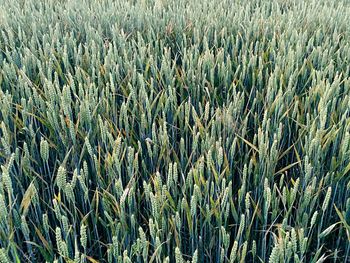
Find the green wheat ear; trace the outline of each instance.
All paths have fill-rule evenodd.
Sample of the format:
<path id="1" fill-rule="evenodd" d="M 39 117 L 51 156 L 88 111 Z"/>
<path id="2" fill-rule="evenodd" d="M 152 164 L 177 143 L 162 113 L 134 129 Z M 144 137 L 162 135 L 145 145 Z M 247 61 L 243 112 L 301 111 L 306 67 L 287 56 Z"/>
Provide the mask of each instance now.
<path id="1" fill-rule="evenodd" d="M 1 248 L 0 251 L 0 258 L 1 262 L 5 263 L 9 263 L 10 261 L 8 257 L 6 251 L 5 253 L 5 249 Z"/>

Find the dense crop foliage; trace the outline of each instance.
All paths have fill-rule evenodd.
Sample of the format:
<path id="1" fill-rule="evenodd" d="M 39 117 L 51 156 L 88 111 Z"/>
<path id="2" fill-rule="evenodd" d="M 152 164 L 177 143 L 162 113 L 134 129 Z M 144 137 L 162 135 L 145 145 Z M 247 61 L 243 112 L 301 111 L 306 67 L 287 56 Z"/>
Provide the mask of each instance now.
<path id="1" fill-rule="evenodd" d="M 350 36 L 350 3 L 345 0 L 264 0 L 197 0 L 193 1 L 177 0 L 46 0 L 0 0 L 0 262 L 228 262 L 350 262 Z"/>

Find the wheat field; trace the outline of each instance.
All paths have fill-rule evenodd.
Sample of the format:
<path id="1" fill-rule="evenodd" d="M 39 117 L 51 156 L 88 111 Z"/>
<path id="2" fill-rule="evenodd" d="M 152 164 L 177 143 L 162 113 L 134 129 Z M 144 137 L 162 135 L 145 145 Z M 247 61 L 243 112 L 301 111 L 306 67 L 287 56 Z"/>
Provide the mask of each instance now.
<path id="1" fill-rule="evenodd" d="M 289 262 L 350 262 L 350 2 L 346 0 L 101 0 L 0 0 L 0 263 L 19 262 L 91 263 L 168 262 L 182 263 L 193 262 L 264 262 L 268 263 Z"/>

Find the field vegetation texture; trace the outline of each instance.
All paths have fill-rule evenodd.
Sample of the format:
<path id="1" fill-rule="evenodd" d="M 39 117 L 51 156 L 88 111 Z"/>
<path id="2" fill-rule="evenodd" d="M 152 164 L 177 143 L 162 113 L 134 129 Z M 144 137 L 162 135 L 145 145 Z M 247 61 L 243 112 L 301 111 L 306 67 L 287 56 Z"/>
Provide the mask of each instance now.
<path id="1" fill-rule="evenodd" d="M 139 0 L 59 0 L 0 0 L 0 262 L 75 262 L 156 262 L 272 262 L 350 262 L 350 255 L 350 2 L 345 0 L 264 0 Z"/>

